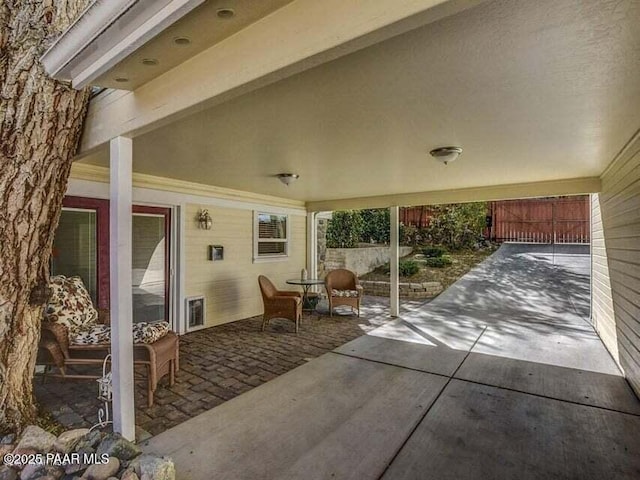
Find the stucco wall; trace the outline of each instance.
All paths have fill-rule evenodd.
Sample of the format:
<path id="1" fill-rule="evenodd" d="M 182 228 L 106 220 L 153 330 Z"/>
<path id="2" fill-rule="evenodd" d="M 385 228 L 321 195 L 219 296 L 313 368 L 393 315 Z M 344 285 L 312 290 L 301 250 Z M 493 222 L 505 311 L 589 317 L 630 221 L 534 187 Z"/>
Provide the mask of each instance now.
<path id="1" fill-rule="evenodd" d="M 340 268 L 345 268 L 354 272 L 359 276 L 372 271 L 379 266 L 389 262 L 390 254 L 390 247 L 364 247 L 362 248 L 327 248 L 324 269 L 327 271 Z M 411 253 L 412 247 L 400 247 L 400 257 L 405 256 Z"/>
<path id="2" fill-rule="evenodd" d="M 640 136 L 636 138 L 603 176 L 601 194 L 592 196 L 592 223 L 593 253 L 592 276 L 592 321 L 603 341 L 623 370 L 634 390 L 640 395 Z"/>
<path id="3" fill-rule="evenodd" d="M 186 209 L 185 236 L 185 296 L 206 295 L 206 326 L 217 325 L 261 314 L 263 310 L 262 301 L 257 281 L 257 277 L 261 274 L 268 276 L 278 288 L 296 289 L 286 285 L 285 280 L 289 278 L 298 278 L 306 260 L 306 218 L 301 215 L 290 215 L 291 229 L 291 238 L 288 260 L 264 263 L 253 263 L 253 214 L 252 210 L 202 206 L 208 209 L 213 221 L 213 228 L 209 231 L 199 229 L 195 219 L 202 205 L 189 204 Z M 208 261 L 208 245 L 224 245 L 224 261 Z"/>

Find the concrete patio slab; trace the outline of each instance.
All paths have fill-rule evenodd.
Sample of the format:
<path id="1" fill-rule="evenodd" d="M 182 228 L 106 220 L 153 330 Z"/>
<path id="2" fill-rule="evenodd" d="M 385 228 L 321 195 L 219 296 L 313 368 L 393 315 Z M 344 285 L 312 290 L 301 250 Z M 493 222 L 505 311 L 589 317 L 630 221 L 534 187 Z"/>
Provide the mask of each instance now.
<path id="1" fill-rule="evenodd" d="M 275 479 L 378 478 L 445 385 L 447 378 L 330 353 L 151 439 L 144 450 L 172 456 L 180 478 L 186 480 L 209 480 L 213 478 L 238 479 Z"/>
<path id="2" fill-rule="evenodd" d="M 620 372 L 597 335 L 593 330 L 585 330 L 581 327 L 575 328 L 562 325 L 555 325 L 544 322 L 524 321 L 517 322 L 506 320 L 499 324 L 493 324 L 488 327 L 473 349 L 473 353 L 484 354 L 550 365 L 619 376 Z"/>
<path id="3" fill-rule="evenodd" d="M 625 379 L 619 374 L 606 374 L 508 358 L 475 353 L 471 353 L 456 373 L 455 378 L 466 380 L 572 402 L 640 415 L 640 404 Z"/>
<path id="4" fill-rule="evenodd" d="M 563 248 L 563 259 L 544 245 L 506 245 L 432 302 L 403 308 L 400 317 L 317 359 L 152 439 L 146 450 L 175 457 L 180 478 L 280 479 L 284 478 L 423 479 L 555 478 L 566 479 L 640 478 L 640 405 L 587 320 L 589 277 L 582 248 Z M 375 311 L 375 318 L 382 318 L 385 312 Z"/>
<path id="5" fill-rule="evenodd" d="M 382 478 L 389 480 L 436 478 L 440 480 L 452 479 L 574 479 L 589 480 L 616 479 L 636 479 L 640 477 L 640 443 L 636 437 L 640 427 L 640 417 L 500 389 L 456 380 L 452 380 L 388 469 Z"/>
<path id="6" fill-rule="evenodd" d="M 448 331 L 450 327 L 434 321 L 429 325 L 416 325 L 404 320 L 398 319 L 370 333 L 352 341 L 334 350 L 335 352 L 355 357 L 418 370 L 441 375 L 451 376 L 462 363 L 476 339 L 481 335 L 483 329 L 470 327 L 465 330 L 461 329 Z"/>

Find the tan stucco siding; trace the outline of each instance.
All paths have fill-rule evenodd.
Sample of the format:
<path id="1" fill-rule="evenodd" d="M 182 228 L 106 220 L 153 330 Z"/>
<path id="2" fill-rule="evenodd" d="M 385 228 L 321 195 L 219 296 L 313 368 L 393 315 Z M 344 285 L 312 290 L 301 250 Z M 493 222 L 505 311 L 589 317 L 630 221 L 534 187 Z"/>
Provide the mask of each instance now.
<path id="1" fill-rule="evenodd" d="M 603 341 L 621 367 L 636 392 L 640 393 L 640 136 L 636 138 L 603 176 L 601 194 L 593 196 L 592 207 L 593 261 L 592 272 L 592 320 Z"/>
<path id="2" fill-rule="evenodd" d="M 261 314 L 263 306 L 257 281 L 258 275 L 263 274 L 269 277 L 279 289 L 296 289 L 285 284 L 286 279 L 299 277 L 306 260 L 306 219 L 304 215 L 289 215 L 290 229 L 289 257 L 284 261 L 253 263 L 253 210 L 202 206 L 207 208 L 213 219 L 213 227 L 210 231 L 199 229 L 196 218 L 201 206 L 190 204 L 186 207 L 185 236 L 185 293 L 187 297 L 204 295 L 206 299 L 206 326 L 217 325 Z M 208 245 L 222 245 L 224 249 L 224 261 L 208 261 Z M 269 213 L 269 208 L 261 210 Z"/>

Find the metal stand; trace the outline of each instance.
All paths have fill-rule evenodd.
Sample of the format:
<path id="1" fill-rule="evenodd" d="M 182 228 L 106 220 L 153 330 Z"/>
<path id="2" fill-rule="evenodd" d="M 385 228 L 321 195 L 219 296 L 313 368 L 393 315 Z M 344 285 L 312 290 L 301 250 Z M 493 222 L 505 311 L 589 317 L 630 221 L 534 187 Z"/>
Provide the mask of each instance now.
<path id="1" fill-rule="evenodd" d="M 109 405 L 112 401 L 112 375 L 111 371 L 107 371 L 107 366 L 110 362 L 111 354 L 108 354 L 103 361 L 103 375 L 97 381 L 99 388 L 98 400 L 100 400 L 104 405 L 98 409 L 98 423 L 93 426 L 90 430 L 93 430 L 97 428 L 103 428 L 109 424 L 112 424 L 109 413 L 110 406 Z"/>

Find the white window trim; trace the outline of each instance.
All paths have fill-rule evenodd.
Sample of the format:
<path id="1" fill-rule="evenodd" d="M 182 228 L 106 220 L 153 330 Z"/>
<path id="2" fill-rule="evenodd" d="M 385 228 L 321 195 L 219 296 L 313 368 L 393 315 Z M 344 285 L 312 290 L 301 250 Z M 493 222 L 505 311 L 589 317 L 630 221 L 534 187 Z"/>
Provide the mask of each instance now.
<path id="1" fill-rule="evenodd" d="M 253 215 L 253 263 L 262 263 L 287 261 L 290 255 L 291 241 L 291 217 L 289 214 L 254 210 Z M 286 216 L 286 237 L 283 241 L 285 244 L 285 255 L 266 255 L 258 256 L 259 230 L 259 215 L 271 215 Z M 277 239 L 267 241 L 282 241 Z"/>

